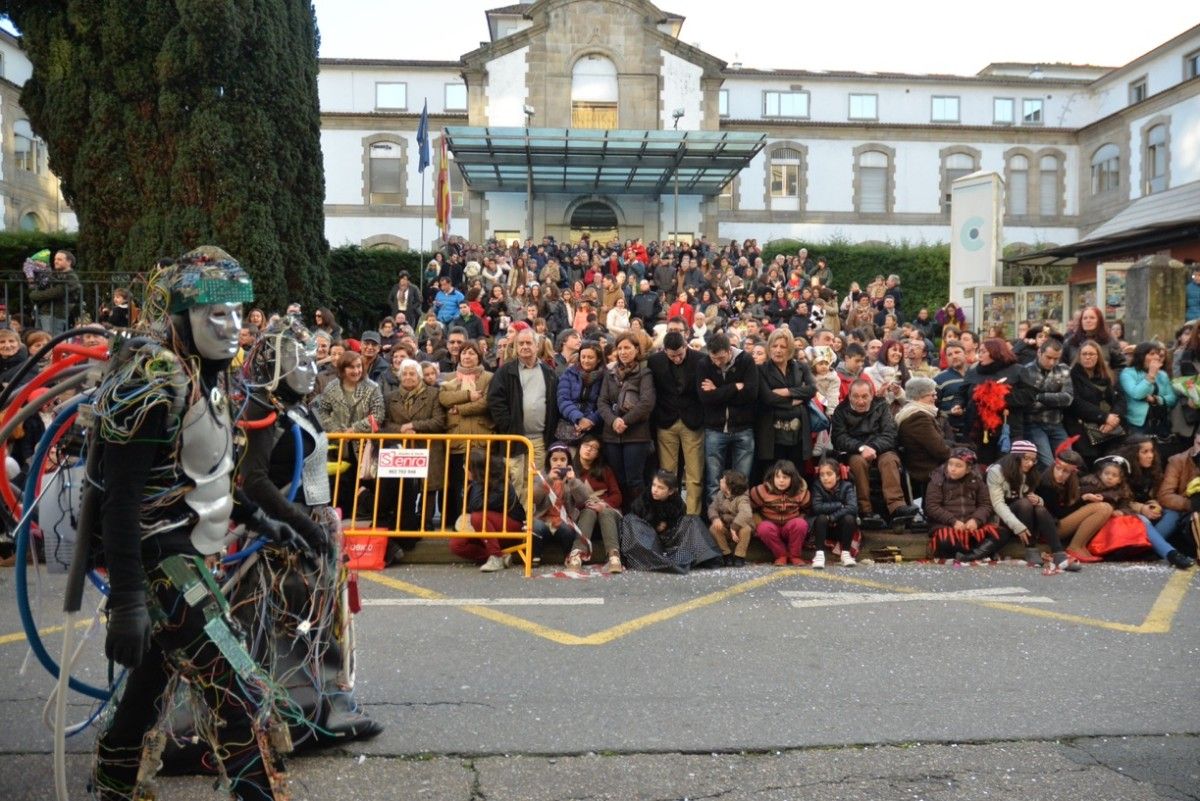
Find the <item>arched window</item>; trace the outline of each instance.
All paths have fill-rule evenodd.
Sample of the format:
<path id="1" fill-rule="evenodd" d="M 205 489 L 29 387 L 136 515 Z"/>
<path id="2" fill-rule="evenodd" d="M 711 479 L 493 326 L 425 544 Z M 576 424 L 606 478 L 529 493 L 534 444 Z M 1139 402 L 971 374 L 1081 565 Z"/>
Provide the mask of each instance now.
<path id="1" fill-rule="evenodd" d="M 1168 147 L 1167 136 L 1168 130 L 1166 124 L 1157 124 L 1147 130 L 1145 134 L 1145 144 L 1143 166 L 1143 193 L 1147 194 L 1164 191 L 1168 184 Z"/>
<path id="2" fill-rule="evenodd" d="M 955 180 L 975 172 L 978 168 L 979 153 L 975 152 L 967 152 L 962 149 L 942 153 L 942 166 L 941 209 L 943 213 L 949 214 L 952 200 L 952 185 Z"/>
<path id="3" fill-rule="evenodd" d="M 1008 214 L 1014 216 L 1028 215 L 1029 163 L 1029 159 L 1022 155 L 1016 155 L 1009 158 L 1008 169 L 1008 185 L 1007 190 Z"/>
<path id="4" fill-rule="evenodd" d="M 27 212 L 19 218 L 19 228 L 23 231 L 39 231 L 43 230 L 41 218 L 35 212 Z"/>
<path id="5" fill-rule="evenodd" d="M 857 185 L 856 202 L 856 211 L 863 213 L 887 213 L 890 205 L 890 194 L 891 155 L 881 150 L 869 149 L 859 153 L 856 160 Z"/>
<path id="6" fill-rule="evenodd" d="M 368 181 L 369 203 L 374 204 L 402 204 L 404 200 L 404 162 L 402 145 L 391 141 L 378 141 L 369 144 L 369 160 Z"/>
<path id="7" fill-rule="evenodd" d="M 1094 195 L 1118 189 L 1120 182 L 1120 151 L 1116 144 L 1108 143 L 1096 150 L 1091 159 L 1091 190 Z"/>
<path id="8" fill-rule="evenodd" d="M 798 198 L 800 175 L 803 158 L 800 152 L 792 148 L 783 147 L 771 152 L 771 197 L 776 198 Z"/>
<path id="9" fill-rule="evenodd" d="M 616 129 L 618 124 L 617 114 L 619 94 L 616 65 L 609 59 L 599 54 L 588 54 L 575 63 L 572 73 L 571 100 L 572 104 L 572 127 L 598 129 Z"/>
<path id="10" fill-rule="evenodd" d="M 36 173 L 38 165 L 38 154 L 37 141 L 28 120 L 22 119 L 14 122 L 14 161 L 17 169 Z"/>
<path id="11" fill-rule="evenodd" d="M 1061 200 L 1060 161 L 1057 156 L 1045 155 L 1039 159 L 1039 212 L 1041 216 L 1058 216 L 1061 211 Z"/>

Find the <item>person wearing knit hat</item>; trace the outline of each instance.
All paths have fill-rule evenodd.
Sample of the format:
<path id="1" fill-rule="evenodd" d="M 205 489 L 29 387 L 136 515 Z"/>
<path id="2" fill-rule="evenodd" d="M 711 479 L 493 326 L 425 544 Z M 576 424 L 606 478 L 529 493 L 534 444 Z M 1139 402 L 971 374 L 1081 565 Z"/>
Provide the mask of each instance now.
<path id="1" fill-rule="evenodd" d="M 1036 548 L 1038 541 L 1045 542 L 1051 549 L 1052 558 L 1045 571 L 1048 575 L 1065 571 L 1078 572 L 1082 564 L 1068 556 L 1059 536 L 1057 523 L 1035 491 L 1041 481 L 1036 469 L 1038 454 L 1036 445 L 1028 440 L 1016 440 L 1011 445 L 1010 452 L 989 467 L 986 476 L 989 495 L 993 508 L 1000 520 L 999 538 L 986 540 L 968 553 L 956 553 L 956 561 L 967 562 L 990 557 L 1016 537 L 1028 549 Z"/>
<path id="2" fill-rule="evenodd" d="M 928 547 L 929 555 L 936 558 L 953 558 L 957 553 L 971 552 L 989 540 L 999 540 L 999 529 L 991 522 L 993 515 L 988 489 L 982 475 L 975 469 L 976 455 L 971 448 L 957 447 L 951 450 L 948 459 L 930 475 L 923 502 L 923 511 L 932 528 Z"/>

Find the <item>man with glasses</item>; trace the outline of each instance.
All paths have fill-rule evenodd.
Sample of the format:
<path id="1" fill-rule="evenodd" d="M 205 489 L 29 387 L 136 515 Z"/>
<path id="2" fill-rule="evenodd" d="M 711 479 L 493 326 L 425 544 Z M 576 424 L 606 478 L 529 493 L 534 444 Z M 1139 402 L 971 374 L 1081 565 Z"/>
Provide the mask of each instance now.
<path id="1" fill-rule="evenodd" d="M 650 355 L 647 363 L 654 379 L 657 401 L 652 420 L 657 430 L 656 435 L 660 467 L 680 476 L 679 459 L 683 458 L 683 483 L 688 514 L 701 515 L 703 508 L 704 446 L 703 415 L 698 393 L 697 367 L 706 358 L 698 351 L 688 348 L 683 333 L 673 330 L 664 335 L 663 350 Z"/>

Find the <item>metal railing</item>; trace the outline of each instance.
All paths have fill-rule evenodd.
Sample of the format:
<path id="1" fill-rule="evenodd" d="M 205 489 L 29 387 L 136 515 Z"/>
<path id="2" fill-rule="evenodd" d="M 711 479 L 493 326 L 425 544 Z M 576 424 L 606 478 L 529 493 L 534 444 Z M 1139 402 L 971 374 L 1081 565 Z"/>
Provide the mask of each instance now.
<path id="1" fill-rule="evenodd" d="M 43 315 L 51 303 L 60 307 L 66 302 L 71 310 L 73 319 L 86 312 L 91 321 L 98 322 L 101 308 L 112 306 L 112 290 L 123 288 L 130 290 L 134 303 L 141 308 L 146 279 L 140 275 L 116 275 L 100 279 L 81 278 L 79 290 L 68 291 L 63 299 L 43 303 Z M 10 317 L 17 317 L 36 327 L 38 302 L 29 298 L 30 285 L 22 278 L 7 277 L 0 284 L 0 302 L 5 305 Z"/>
<path id="2" fill-rule="evenodd" d="M 523 561 L 525 577 L 530 577 L 533 563 L 533 496 L 535 469 L 532 443 L 525 436 L 472 434 L 330 433 L 329 437 L 334 475 L 332 501 L 335 506 L 347 494 L 349 508 L 342 507 L 344 536 L 422 537 L 517 540 L 516 544 L 501 549 L 504 554 L 515 554 Z M 469 478 L 466 473 L 474 453 L 484 453 L 482 484 L 487 489 L 503 486 L 503 503 L 498 509 L 488 506 L 490 492 L 485 491 L 483 510 L 468 511 Z M 508 489 L 514 487 L 514 459 L 523 456 L 523 520 L 511 517 Z M 489 524 L 476 531 L 470 518 L 477 513 L 486 521 L 490 512 L 519 525 L 519 529 Z M 461 499 L 450 499 L 451 477 L 463 490 Z M 452 476 L 452 456 L 461 458 L 463 474 Z M 430 474 L 441 453 L 440 476 Z M 404 525 L 406 515 L 411 523 L 415 511 L 416 527 Z M 430 489 L 430 483 L 440 477 L 440 488 Z M 370 458 L 362 458 L 363 449 L 370 445 Z M 436 501 L 431 500 L 431 492 L 439 493 Z M 346 488 L 346 482 L 353 482 L 352 490 Z M 504 468 L 497 470 L 501 458 Z"/>

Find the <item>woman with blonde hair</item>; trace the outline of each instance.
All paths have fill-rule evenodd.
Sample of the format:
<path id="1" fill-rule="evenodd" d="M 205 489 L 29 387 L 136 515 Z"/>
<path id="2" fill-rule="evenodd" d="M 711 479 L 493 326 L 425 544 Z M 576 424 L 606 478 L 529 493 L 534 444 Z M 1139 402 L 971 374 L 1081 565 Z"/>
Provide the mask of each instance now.
<path id="1" fill-rule="evenodd" d="M 758 417 L 755 429 L 755 450 L 760 468 L 781 460 L 787 460 L 796 465 L 802 465 L 811 457 L 812 447 L 808 403 L 816 395 L 816 384 L 808 364 L 795 358 L 797 348 L 795 338 L 787 327 L 779 327 L 769 335 L 766 346 L 766 361 L 759 366 L 759 401 L 765 412 Z"/>

